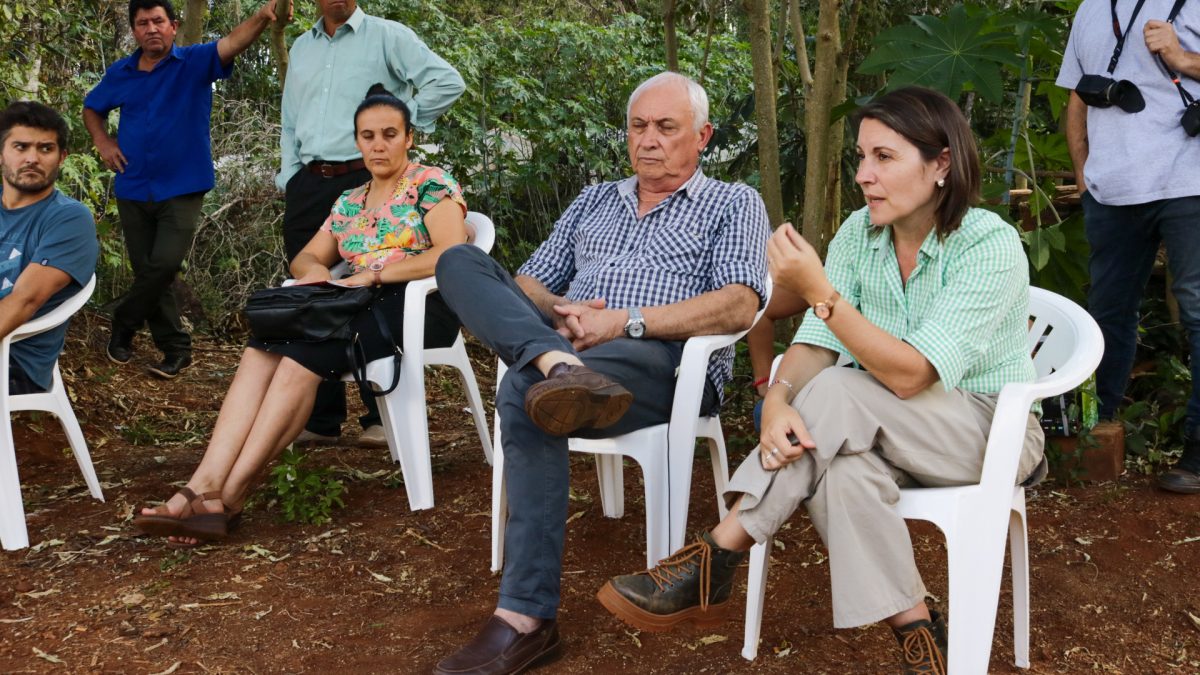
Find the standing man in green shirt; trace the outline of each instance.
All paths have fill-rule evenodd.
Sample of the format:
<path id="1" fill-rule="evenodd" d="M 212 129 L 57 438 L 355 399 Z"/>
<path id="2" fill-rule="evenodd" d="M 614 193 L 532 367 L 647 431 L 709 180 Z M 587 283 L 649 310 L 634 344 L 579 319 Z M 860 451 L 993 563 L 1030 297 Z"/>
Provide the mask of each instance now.
<path id="1" fill-rule="evenodd" d="M 354 111 L 373 83 L 380 83 L 409 106 L 414 127 L 423 132 L 433 132 L 435 119 L 453 103 L 465 89 L 463 79 L 453 67 L 427 47 L 406 25 L 365 14 L 353 0 L 317 0 L 322 17 L 292 44 L 282 104 L 281 169 L 275 184 L 285 192 L 284 243 L 288 260 L 294 258 L 322 225 L 336 199 L 346 190 L 362 185 L 370 178 L 354 140 Z M 336 441 L 346 414 L 344 384 L 327 381 L 320 386 L 312 415 L 297 442 Z M 374 446 L 386 445 L 378 409 L 372 396 L 364 400 L 369 413 L 360 419 L 363 429 L 359 444 Z"/>

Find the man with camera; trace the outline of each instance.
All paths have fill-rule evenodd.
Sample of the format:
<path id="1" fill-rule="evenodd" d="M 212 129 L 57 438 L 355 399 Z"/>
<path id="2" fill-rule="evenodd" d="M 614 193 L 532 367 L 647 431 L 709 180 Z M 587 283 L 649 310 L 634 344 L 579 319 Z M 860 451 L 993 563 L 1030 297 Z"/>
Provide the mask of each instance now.
<path id="1" fill-rule="evenodd" d="M 1071 90 L 1066 112 L 1066 134 L 1081 196 L 1087 236 L 1090 246 L 1088 307 L 1105 335 L 1105 353 L 1096 375 L 1101 418 L 1111 418 L 1122 400 L 1135 355 L 1140 302 L 1160 244 L 1165 243 L 1174 294 L 1191 344 L 1193 391 L 1187 407 L 1185 452 L 1176 467 L 1158 477 L 1158 485 L 1165 490 L 1189 494 L 1200 493 L 1200 169 L 1200 105 L 1192 96 L 1200 91 L 1200 3 L 1177 0 L 1084 0 L 1075 18 L 1056 84 Z"/>

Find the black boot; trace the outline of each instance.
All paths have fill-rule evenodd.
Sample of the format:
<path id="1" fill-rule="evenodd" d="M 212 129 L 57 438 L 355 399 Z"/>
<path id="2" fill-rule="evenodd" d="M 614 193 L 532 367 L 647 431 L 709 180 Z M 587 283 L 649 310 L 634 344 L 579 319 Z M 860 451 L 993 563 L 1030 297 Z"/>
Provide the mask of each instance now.
<path id="1" fill-rule="evenodd" d="M 1194 435 L 1186 441 L 1183 455 L 1173 468 L 1159 475 L 1157 482 L 1161 489 L 1184 494 L 1195 494 L 1200 493 L 1200 439 Z"/>
<path id="2" fill-rule="evenodd" d="M 894 633 L 903 650 L 902 671 L 903 675 L 947 675 L 947 657 L 948 653 L 945 622 L 938 612 L 930 611 L 931 620 L 919 620 L 908 624 L 898 629 L 894 629 Z"/>
<path id="3" fill-rule="evenodd" d="M 597 597 L 601 604 L 619 619 L 637 628 L 650 632 L 666 631 L 685 620 L 701 627 L 713 627 L 724 621 L 728 612 L 734 573 L 746 556 L 745 552 L 726 550 L 717 546 L 707 531 L 697 541 L 658 563 L 654 569 L 636 574 L 614 577 L 599 592 Z"/>
<path id="4" fill-rule="evenodd" d="M 115 319 L 111 324 L 111 334 L 106 350 L 107 357 L 113 362 L 119 364 L 128 363 L 132 356 L 132 344 L 136 331 L 132 331 L 118 324 Z"/>

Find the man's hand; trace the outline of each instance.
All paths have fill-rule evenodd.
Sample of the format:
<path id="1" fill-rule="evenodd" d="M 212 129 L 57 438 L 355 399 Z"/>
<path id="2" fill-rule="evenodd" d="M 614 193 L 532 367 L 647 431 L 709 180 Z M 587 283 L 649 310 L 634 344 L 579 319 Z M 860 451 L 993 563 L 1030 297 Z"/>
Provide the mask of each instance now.
<path id="1" fill-rule="evenodd" d="M 625 323 L 629 318 L 626 310 L 605 309 L 605 301 L 601 299 L 594 299 L 583 302 L 561 305 L 555 304 L 553 309 L 557 316 L 562 317 L 562 323 L 557 329 L 559 333 L 571 341 L 574 348 L 578 351 L 583 351 L 589 348 L 612 340 L 622 336 Z"/>
<path id="2" fill-rule="evenodd" d="M 774 282 L 806 300 L 811 305 L 824 301 L 832 295 L 833 288 L 826 276 L 819 256 L 813 247 L 794 228 L 790 223 L 783 223 L 775 232 L 769 240 L 767 246 L 768 263 Z"/>
<path id="3" fill-rule="evenodd" d="M 263 4 L 255 14 L 255 18 L 264 23 L 270 23 L 278 20 L 278 15 L 276 11 L 277 4 L 277 0 L 269 0 L 269 2 Z M 287 1 L 287 15 L 284 23 L 291 23 L 293 16 L 293 4 Z"/>
<path id="4" fill-rule="evenodd" d="M 765 470 L 774 471 L 797 460 L 808 450 L 816 447 L 799 413 L 790 404 L 774 399 L 768 399 L 764 402 L 762 429 L 760 435 L 760 462 Z M 793 444 L 793 439 L 799 441 Z"/>
<path id="5" fill-rule="evenodd" d="M 1177 71 L 1182 70 L 1185 63 L 1185 57 L 1186 53 L 1181 46 L 1177 35 L 1172 24 L 1158 20 L 1150 20 L 1145 24 L 1144 35 L 1147 48 L 1152 53 L 1162 57 L 1168 66 Z"/>
<path id="6" fill-rule="evenodd" d="M 116 140 L 106 134 L 105 135 L 95 139 L 98 152 L 106 167 L 119 173 L 123 173 L 128 163 L 119 146 Z"/>

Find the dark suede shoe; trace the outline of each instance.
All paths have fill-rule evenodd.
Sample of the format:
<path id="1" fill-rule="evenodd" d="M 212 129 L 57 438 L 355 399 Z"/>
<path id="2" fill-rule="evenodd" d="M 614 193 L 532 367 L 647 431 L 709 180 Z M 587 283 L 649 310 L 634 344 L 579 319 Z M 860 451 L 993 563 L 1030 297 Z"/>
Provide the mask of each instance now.
<path id="1" fill-rule="evenodd" d="M 525 399 L 525 410 L 534 424 L 547 433 L 556 436 L 566 436 L 577 430 L 585 428 L 605 428 L 617 422 L 629 408 L 633 400 L 631 392 L 611 379 L 584 366 L 559 363 L 551 368 L 545 380 L 529 387 Z"/>
<path id="2" fill-rule="evenodd" d="M 556 660 L 560 655 L 560 640 L 555 620 L 544 620 L 539 628 L 528 634 L 521 634 L 500 617 L 493 615 L 474 639 L 454 654 L 440 661 L 435 668 L 434 675 L 505 675 L 521 673 Z"/>
<path id="3" fill-rule="evenodd" d="M 946 675 L 947 669 L 946 660 L 948 653 L 945 622 L 938 612 L 930 611 L 931 620 L 918 620 L 893 631 L 903 651 L 902 660 L 902 675 Z"/>
<path id="4" fill-rule="evenodd" d="M 637 574 L 614 577 L 596 595 L 605 608 L 622 621 L 644 631 L 653 632 L 666 631 L 687 620 L 699 627 L 715 627 L 724 621 L 729 612 L 734 573 L 747 553 L 718 548 L 707 531 L 695 543 L 681 549 L 671 556 L 660 561 L 654 569 Z"/>
<path id="5" fill-rule="evenodd" d="M 132 356 L 132 344 L 135 333 L 114 323 L 111 326 L 111 335 L 106 350 L 106 354 L 109 360 L 118 364 L 124 364 L 128 363 Z"/>
<path id="6" fill-rule="evenodd" d="M 162 363 L 157 365 L 148 367 L 149 373 L 157 377 L 164 379 L 173 379 L 178 376 L 180 372 L 192 365 L 192 358 L 190 354 L 178 354 L 174 355 L 166 355 Z"/>
<path id="7" fill-rule="evenodd" d="M 1187 441 L 1182 457 L 1173 468 L 1160 475 L 1157 480 L 1158 485 L 1161 489 L 1182 494 L 1195 494 L 1200 493 L 1200 439 L 1192 438 Z"/>

